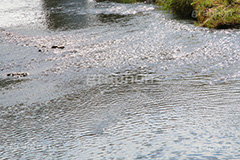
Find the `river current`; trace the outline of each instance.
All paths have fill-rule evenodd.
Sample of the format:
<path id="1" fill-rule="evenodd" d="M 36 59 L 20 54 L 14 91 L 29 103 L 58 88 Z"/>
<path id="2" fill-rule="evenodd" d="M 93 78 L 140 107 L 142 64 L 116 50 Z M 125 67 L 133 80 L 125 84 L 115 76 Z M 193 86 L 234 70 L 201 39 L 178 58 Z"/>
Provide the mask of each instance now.
<path id="1" fill-rule="evenodd" d="M 240 37 L 240 29 L 217 30 L 198 27 L 194 25 L 192 20 L 186 20 L 164 11 L 157 6 L 145 3 L 125 4 L 104 1 L 103 2 L 80 0 L 1 0 L 0 7 L 0 159 L 139 159 L 240 159 Z M 28 72 L 28 77 L 8 77 L 7 73 Z"/>

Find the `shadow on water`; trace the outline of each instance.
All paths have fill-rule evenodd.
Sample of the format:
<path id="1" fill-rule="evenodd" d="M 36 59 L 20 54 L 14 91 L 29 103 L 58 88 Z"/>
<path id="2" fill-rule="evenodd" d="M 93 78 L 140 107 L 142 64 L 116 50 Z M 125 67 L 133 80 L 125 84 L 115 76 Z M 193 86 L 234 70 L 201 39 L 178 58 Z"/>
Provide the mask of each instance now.
<path id="1" fill-rule="evenodd" d="M 127 20 L 128 20 L 126 17 L 126 15 L 110 14 L 99 14 L 97 17 L 99 21 L 101 21 L 103 23 L 117 23 L 123 20 L 124 17 L 126 21 Z"/>
<path id="2" fill-rule="evenodd" d="M 28 79 L 19 79 L 13 78 L 15 79 L 11 78 L 7 78 L 3 79 L 0 78 L 0 91 L 3 89 L 7 89 L 14 85 L 18 84 L 25 81 L 28 81 Z"/>
<path id="3" fill-rule="evenodd" d="M 82 28 L 88 25 L 88 18 L 86 14 L 84 14 L 80 15 L 72 12 L 71 11 L 73 7 L 82 8 L 86 8 L 87 6 L 88 5 L 86 0 L 78 1 L 80 0 L 70 0 L 72 1 L 64 0 L 43 0 L 43 7 L 46 13 L 46 18 L 47 24 L 49 29 L 55 30 L 60 29 L 65 30 L 69 28 Z"/>
<path id="4" fill-rule="evenodd" d="M 106 5 L 98 5 L 100 4 L 93 1 L 83 0 L 43 0 L 43 7 L 46 17 L 46 21 L 48 29 L 53 30 L 66 30 L 77 29 L 86 28 L 90 26 L 92 26 L 97 23 L 117 23 L 123 20 L 125 21 L 129 19 L 127 18 L 123 18 L 128 16 L 126 15 L 113 14 L 109 13 L 104 13 L 104 8 L 110 6 Z M 93 10 L 98 8 L 99 12 L 94 12 Z"/>

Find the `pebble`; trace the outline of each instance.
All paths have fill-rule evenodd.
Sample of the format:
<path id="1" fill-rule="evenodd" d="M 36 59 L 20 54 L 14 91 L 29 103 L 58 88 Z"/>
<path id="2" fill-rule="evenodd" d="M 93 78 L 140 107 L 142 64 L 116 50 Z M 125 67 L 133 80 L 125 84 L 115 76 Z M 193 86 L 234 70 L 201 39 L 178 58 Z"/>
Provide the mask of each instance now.
<path id="1" fill-rule="evenodd" d="M 23 72 L 18 72 L 16 73 L 9 73 L 5 75 L 13 77 L 15 76 L 20 77 L 25 77 L 29 75 L 29 73 Z"/>
<path id="2" fill-rule="evenodd" d="M 64 49 L 66 47 L 62 46 L 58 46 L 54 45 L 50 48 L 54 49 L 58 48 L 59 49 Z"/>

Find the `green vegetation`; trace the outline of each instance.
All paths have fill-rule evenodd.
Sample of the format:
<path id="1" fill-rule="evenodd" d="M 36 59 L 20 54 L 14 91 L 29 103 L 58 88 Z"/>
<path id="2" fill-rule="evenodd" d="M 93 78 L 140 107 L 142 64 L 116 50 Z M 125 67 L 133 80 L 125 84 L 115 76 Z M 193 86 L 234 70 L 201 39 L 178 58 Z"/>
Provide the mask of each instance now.
<path id="1" fill-rule="evenodd" d="M 196 25 L 197 25 L 210 28 L 231 28 L 235 27 L 239 28 L 240 26 L 240 0 L 157 0 L 156 3 L 164 7 L 164 9 L 168 9 L 177 14 L 194 18 L 197 20 Z"/>
<path id="2" fill-rule="evenodd" d="M 224 28 L 235 27 L 239 27 L 240 23 L 240 0 L 208 0 L 208 3 L 204 2 L 204 0 L 197 0 L 193 2 L 194 9 L 199 12 L 197 16 L 198 24 L 201 26 L 212 28 Z"/>

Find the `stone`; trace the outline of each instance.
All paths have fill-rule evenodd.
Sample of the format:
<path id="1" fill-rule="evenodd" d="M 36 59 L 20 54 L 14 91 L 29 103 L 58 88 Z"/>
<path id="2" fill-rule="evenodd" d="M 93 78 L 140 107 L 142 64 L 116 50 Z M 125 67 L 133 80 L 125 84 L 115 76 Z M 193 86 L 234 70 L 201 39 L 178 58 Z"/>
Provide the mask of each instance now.
<path id="1" fill-rule="evenodd" d="M 66 47 L 62 46 L 58 46 L 54 45 L 50 48 L 55 49 L 64 49 Z"/>
<path id="2" fill-rule="evenodd" d="M 29 73 L 25 72 L 19 72 L 15 73 L 11 73 L 5 74 L 10 77 L 10 76 L 13 77 L 15 76 L 20 77 L 25 77 L 29 75 Z"/>

